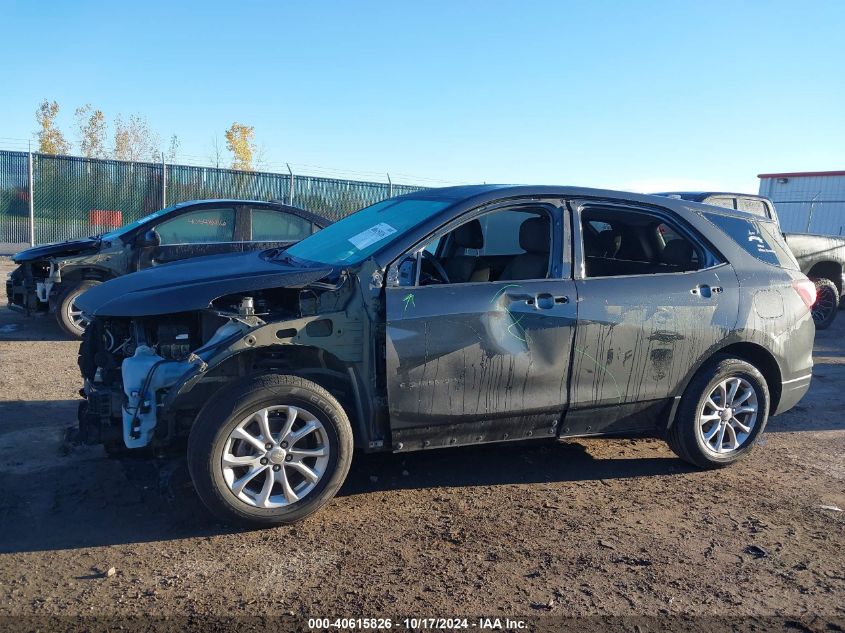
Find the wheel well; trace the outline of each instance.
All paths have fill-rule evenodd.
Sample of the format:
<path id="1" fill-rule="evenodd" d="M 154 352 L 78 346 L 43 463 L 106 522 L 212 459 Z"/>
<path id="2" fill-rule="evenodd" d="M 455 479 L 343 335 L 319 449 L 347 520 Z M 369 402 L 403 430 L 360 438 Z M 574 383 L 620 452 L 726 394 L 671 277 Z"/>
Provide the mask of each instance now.
<path id="1" fill-rule="evenodd" d="M 114 273 L 98 268 L 75 268 L 67 272 L 62 271 L 62 283 L 65 284 L 68 282 L 78 282 L 86 280 L 92 280 L 103 281 L 111 279 L 115 277 Z"/>
<path id="2" fill-rule="evenodd" d="M 771 399 L 770 412 L 776 411 L 781 396 L 782 382 L 781 372 L 778 363 L 772 354 L 761 346 L 751 343 L 735 343 L 720 350 L 721 353 L 739 358 L 753 365 L 759 370 L 766 380 Z"/>
<path id="3" fill-rule="evenodd" d="M 842 265 L 832 261 L 826 261 L 815 264 L 806 275 L 811 278 L 826 278 L 833 282 L 836 286 L 839 293 L 842 294 Z"/>
<path id="4" fill-rule="evenodd" d="M 183 404 L 200 406 L 210 394 L 202 385 L 204 381 L 209 389 L 219 388 L 221 380 L 225 381 L 240 378 L 251 374 L 274 373 L 295 375 L 313 381 L 327 390 L 339 401 L 350 420 L 356 445 L 364 445 L 368 440 L 364 430 L 366 421 L 360 419 L 360 407 L 352 377 L 348 369 L 348 365 L 329 352 L 316 347 L 293 345 L 281 345 L 247 350 L 230 357 L 209 371 L 202 381 L 198 383 Z"/>

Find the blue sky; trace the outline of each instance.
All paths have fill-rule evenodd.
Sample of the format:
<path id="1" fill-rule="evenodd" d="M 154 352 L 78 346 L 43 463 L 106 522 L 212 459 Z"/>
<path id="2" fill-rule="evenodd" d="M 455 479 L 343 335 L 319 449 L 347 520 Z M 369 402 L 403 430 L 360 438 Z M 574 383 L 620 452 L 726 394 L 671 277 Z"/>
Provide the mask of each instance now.
<path id="1" fill-rule="evenodd" d="M 210 156 L 212 143 L 234 120 L 254 126 L 266 163 L 275 171 L 286 161 L 315 173 L 313 166 L 329 167 L 366 178 L 389 170 L 396 181 L 515 182 L 572 184 L 648 191 L 669 188 L 721 188 L 757 191 L 757 172 L 845 169 L 845 2 L 456 2 L 247 2 L 42 2 L 0 0 L 3 29 L 0 46 L 7 78 L 0 102 L 0 148 L 17 147 L 35 131 L 34 111 L 41 98 L 56 99 L 63 108 L 59 121 L 72 139 L 73 108 L 90 101 L 111 119 L 118 114 L 144 114 L 163 140 L 177 133 L 185 159 L 198 163 Z"/>

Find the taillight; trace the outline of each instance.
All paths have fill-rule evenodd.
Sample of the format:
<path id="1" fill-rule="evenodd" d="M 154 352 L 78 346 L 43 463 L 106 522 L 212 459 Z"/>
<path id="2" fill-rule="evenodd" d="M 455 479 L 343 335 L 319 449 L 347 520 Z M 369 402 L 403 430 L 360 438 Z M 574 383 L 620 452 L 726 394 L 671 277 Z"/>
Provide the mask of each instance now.
<path id="1" fill-rule="evenodd" d="M 792 282 L 792 286 L 799 295 L 807 307 L 811 308 L 816 301 L 817 297 L 816 286 L 811 280 L 804 278 Z"/>

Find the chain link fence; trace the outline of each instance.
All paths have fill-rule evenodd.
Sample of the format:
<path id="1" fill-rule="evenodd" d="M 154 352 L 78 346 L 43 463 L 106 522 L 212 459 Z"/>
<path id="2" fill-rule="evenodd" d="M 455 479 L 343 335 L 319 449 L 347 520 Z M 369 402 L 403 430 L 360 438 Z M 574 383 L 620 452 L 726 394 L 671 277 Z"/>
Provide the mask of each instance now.
<path id="1" fill-rule="evenodd" d="M 225 169 L 171 164 L 117 161 L 0 150 L 0 243 L 9 248 L 34 243 L 38 244 L 82 237 L 102 232 L 133 221 L 165 206 L 189 200 L 216 198 L 278 200 L 316 212 L 337 220 L 363 207 L 389 197 L 423 189 L 416 186 L 305 176 L 288 173 L 248 172 Z"/>

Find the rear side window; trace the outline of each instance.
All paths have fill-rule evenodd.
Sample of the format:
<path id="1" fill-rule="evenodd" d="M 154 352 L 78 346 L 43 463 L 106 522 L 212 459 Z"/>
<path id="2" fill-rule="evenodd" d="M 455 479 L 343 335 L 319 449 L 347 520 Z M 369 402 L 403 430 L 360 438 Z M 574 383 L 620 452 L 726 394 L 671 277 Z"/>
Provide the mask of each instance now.
<path id="1" fill-rule="evenodd" d="M 588 208 L 582 212 L 582 236 L 584 248 L 585 272 L 586 277 L 597 277 L 680 273 L 702 269 L 705 252 L 680 229 L 668 220 L 640 210 Z"/>
<path id="2" fill-rule="evenodd" d="M 311 222 L 291 214 L 272 209 L 252 208 L 252 241 L 299 241 L 312 234 L 312 227 Z"/>
<path id="3" fill-rule="evenodd" d="M 706 213 L 707 218 L 731 237 L 744 250 L 756 258 L 768 264 L 793 269 L 799 269 L 795 260 L 773 223 L 766 221 L 756 221 L 748 219 L 716 214 Z"/>

